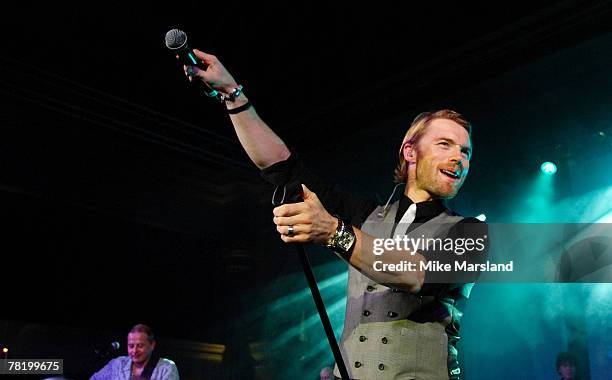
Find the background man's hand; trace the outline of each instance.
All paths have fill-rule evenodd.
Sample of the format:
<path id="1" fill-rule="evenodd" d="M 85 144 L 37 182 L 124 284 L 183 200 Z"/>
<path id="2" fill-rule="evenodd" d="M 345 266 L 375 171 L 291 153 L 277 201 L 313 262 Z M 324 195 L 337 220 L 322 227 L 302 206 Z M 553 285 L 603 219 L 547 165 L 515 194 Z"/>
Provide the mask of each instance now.
<path id="1" fill-rule="evenodd" d="M 336 218 L 327 212 L 315 193 L 310 191 L 304 184 L 303 188 L 304 202 L 287 204 L 274 208 L 273 212 L 274 216 L 274 221 L 283 241 L 289 243 L 301 243 L 310 242 L 320 244 L 324 244 L 328 242 L 336 230 L 338 222 Z M 293 236 L 289 236 L 289 226 L 293 226 Z"/>

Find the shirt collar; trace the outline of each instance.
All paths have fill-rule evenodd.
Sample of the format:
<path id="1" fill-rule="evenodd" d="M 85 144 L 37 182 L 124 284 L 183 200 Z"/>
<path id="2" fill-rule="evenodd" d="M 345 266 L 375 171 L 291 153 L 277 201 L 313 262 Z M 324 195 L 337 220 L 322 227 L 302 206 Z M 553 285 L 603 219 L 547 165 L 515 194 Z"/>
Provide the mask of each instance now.
<path id="1" fill-rule="evenodd" d="M 424 218 L 428 220 L 438 215 L 443 212 L 446 208 L 444 200 L 439 199 L 433 199 L 433 200 L 422 202 L 417 203 L 416 206 L 417 206 L 415 220 L 423 219 Z M 398 223 L 410 205 L 414 203 L 409 197 L 404 194 L 401 196 L 397 213 L 396 212 L 395 222 Z"/>

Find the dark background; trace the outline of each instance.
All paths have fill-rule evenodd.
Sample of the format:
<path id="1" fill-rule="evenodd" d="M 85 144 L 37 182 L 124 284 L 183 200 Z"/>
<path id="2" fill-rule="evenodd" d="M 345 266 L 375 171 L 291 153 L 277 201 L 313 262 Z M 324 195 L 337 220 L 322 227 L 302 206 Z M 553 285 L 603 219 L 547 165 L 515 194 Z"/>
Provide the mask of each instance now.
<path id="1" fill-rule="evenodd" d="M 305 286 L 302 278 L 271 295 L 260 290 L 299 270 L 294 254 L 278 242 L 271 221 L 271 187 L 262 181 L 237 142 L 223 106 L 190 92 L 181 70 L 164 45 L 164 32 L 175 27 L 186 30 L 193 46 L 217 55 L 243 86 L 262 117 L 323 176 L 384 202 L 389 194 L 398 145 L 412 117 L 424 110 L 452 107 L 465 114 L 474 124 L 474 162 L 468 182 L 453 206 L 467 215 L 486 212 L 490 221 L 513 221 L 515 208 L 529 208 L 520 194 L 529 175 L 545 160 L 556 160 L 560 169 L 555 197 L 559 201 L 606 186 L 608 167 L 600 159 L 612 150 L 610 118 L 610 1 L 543 1 L 522 5 L 511 2 L 398 4 L 233 4 L 189 1 L 170 5 L 137 1 L 66 4 L 27 4 L 3 13 L 4 48 L 0 56 L 0 207 L 2 218 L 2 281 L 6 297 L 0 309 L 1 320 L 103 331 L 124 331 L 137 321 L 153 325 L 160 336 L 225 344 L 267 334 L 260 323 L 235 321 L 260 304 Z M 315 266 L 335 260 L 323 253 L 313 255 Z M 302 306 L 313 312 L 307 299 Z"/>

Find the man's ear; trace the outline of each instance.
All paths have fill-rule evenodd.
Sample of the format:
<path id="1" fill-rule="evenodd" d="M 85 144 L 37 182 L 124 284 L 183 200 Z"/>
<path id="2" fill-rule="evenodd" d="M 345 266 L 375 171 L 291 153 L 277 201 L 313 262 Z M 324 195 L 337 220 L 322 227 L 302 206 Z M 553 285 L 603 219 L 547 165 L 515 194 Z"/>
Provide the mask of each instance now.
<path id="1" fill-rule="evenodd" d="M 402 148 L 402 153 L 405 160 L 408 164 L 412 164 L 416 163 L 417 154 L 416 145 L 410 142 L 405 142 Z"/>

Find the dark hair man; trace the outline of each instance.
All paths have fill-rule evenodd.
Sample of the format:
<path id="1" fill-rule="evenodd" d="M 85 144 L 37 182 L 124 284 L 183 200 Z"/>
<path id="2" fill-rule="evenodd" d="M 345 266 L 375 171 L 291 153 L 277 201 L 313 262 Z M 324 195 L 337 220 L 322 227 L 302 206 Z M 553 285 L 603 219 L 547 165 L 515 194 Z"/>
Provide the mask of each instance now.
<path id="1" fill-rule="evenodd" d="M 577 380 L 578 378 L 576 374 L 576 361 L 575 357 L 571 354 L 567 352 L 562 352 L 558 354 L 556 362 L 556 370 L 560 377 L 560 380 Z"/>

